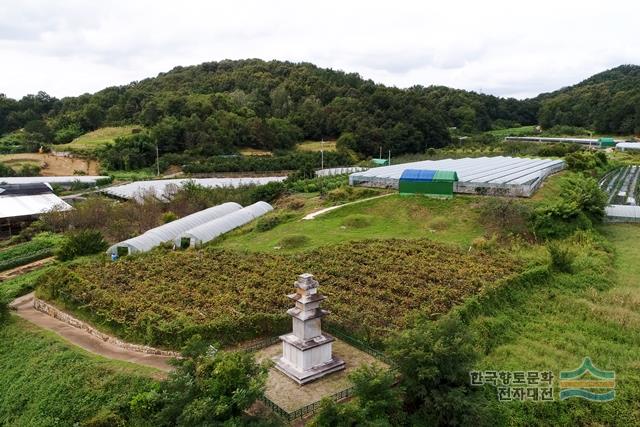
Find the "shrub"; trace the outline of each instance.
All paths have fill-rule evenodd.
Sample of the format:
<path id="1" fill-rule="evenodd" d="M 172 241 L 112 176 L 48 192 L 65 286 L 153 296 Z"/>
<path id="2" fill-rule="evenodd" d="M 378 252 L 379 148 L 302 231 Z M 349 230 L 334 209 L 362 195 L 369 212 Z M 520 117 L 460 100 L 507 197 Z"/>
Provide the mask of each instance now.
<path id="1" fill-rule="evenodd" d="M 165 224 L 174 221 L 178 219 L 178 216 L 173 212 L 169 211 L 162 214 L 162 220 L 163 224 Z"/>
<path id="2" fill-rule="evenodd" d="M 291 218 L 291 214 L 281 214 L 279 215 L 274 215 L 270 216 L 262 217 L 258 220 L 255 226 L 255 231 L 262 232 L 270 230 L 274 228 L 278 225 L 286 221 Z"/>
<path id="3" fill-rule="evenodd" d="M 218 351 L 196 335 L 187 344 L 183 351 L 183 358 L 176 362 L 177 367 L 161 385 L 139 394 L 131 400 L 130 409 L 135 425 L 172 426 L 180 425 L 185 426 L 244 425 L 245 412 L 264 392 L 267 374 L 266 366 L 257 364 L 252 353 Z"/>
<path id="4" fill-rule="evenodd" d="M 343 220 L 342 225 L 347 227 L 356 228 L 364 228 L 370 226 L 372 222 L 372 217 L 368 215 L 355 214 L 348 216 Z"/>
<path id="5" fill-rule="evenodd" d="M 95 254 L 103 251 L 107 249 L 108 245 L 104 239 L 102 233 L 96 230 L 82 230 L 74 232 L 68 233 L 57 254 L 57 258 L 62 261 L 67 261 L 79 256 Z"/>
<path id="6" fill-rule="evenodd" d="M 530 206 L 520 201 L 509 198 L 503 198 L 491 197 L 482 201 L 480 206 L 481 222 L 492 232 L 501 236 L 512 235 L 524 235 L 529 232 L 528 223 L 532 210 Z"/>
<path id="7" fill-rule="evenodd" d="M 279 241 L 279 246 L 286 249 L 298 248 L 304 246 L 309 240 L 308 236 L 302 235 L 292 235 L 284 238 Z"/>
<path id="8" fill-rule="evenodd" d="M 356 187 L 347 186 L 345 187 L 341 187 L 334 190 L 328 192 L 326 196 L 326 200 L 333 202 L 345 202 L 357 200 L 363 198 L 374 196 L 381 194 L 375 190 L 370 188 Z"/>
<path id="9" fill-rule="evenodd" d="M 252 189 L 251 194 L 251 198 L 253 202 L 262 201 L 269 202 L 273 201 L 279 197 L 286 191 L 286 187 L 284 183 L 275 181 L 277 182 L 271 182 L 264 185 L 257 186 Z"/>
<path id="10" fill-rule="evenodd" d="M 479 356 L 473 345 L 473 339 L 468 329 L 457 314 L 453 313 L 435 321 L 420 318 L 414 326 L 402 332 L 392 339 L 389 346 L 389 351 L 401 375 L 401 384 L 405 389 L 405 406 L 411 413 L 414 421 L 421 425 L 467 425 L 474 419 L 480 409 L 474 405 L 468 381 L 470 371 Z"/>
<path id="11" fill-rule="evenodd" d="M 559 272 L 568 273 L 572 273 L 572 266 L 576 255 L 567 247 L 561 245 L 557 243 L 552 242 L 547 245 L 547 249 L 551 259 L 551 265 L 552 269 Z"/>
<path id="12" fill-rule="evenodd" d="M 471 243 L 471 247 L 477 250 L 484 252 L 491 253 L 496 250 L 498 246 L 497 241 L 497 237 L 498 236 L 494 235 L 490 238 L 482 237 L 478 237 L 474 239 Z"/>

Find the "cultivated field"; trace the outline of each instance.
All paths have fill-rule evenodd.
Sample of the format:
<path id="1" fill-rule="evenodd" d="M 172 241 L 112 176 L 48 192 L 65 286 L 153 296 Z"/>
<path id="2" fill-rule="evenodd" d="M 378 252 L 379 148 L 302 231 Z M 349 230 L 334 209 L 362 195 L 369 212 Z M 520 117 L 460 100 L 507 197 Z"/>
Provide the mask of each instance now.
<path id="1" fill-rule="evenodd" d="M 290 319 L 284 313 L 292 304 L 285 296 L 293 290 L 293 282 L 299 273 L 308 272 L 315 274 L 328 298 L 326 305 L 332 312 L 330 320 L 364 340 L 378 343 L 392 331 L 407 325 L 407 315 L 417 310 L 432 316 L 443 313 L 484 287 L 519 270 L 521 264 L 505 254 L 492 255 L 462 250 L 425 239 L 412 240 L 372 240 L 339 244 L 300 254 L 287 256 L 229 251 L 212 248 L 179 252 L 157 252 L 118 261 L 94 261 L 59 269 L 42 278 L 39 295 L 72 309 L 82 306 L 81 313 L 127 339 L 158 345 L 177 347 L 194 332 L 224 344 L 285 332 L 290 326 Z"/>
<path id="2" fill-rule="evenodd" d="M 336 141 L 324 141 L 324 144 L 320 141 L 305 141 L 297 145 L 296 149 L 302 151 L 313 151 L 318 152 L 324 149 L 324 151 L 336 151 Z"/>
<path id="3" fill-rule="evenodd" d="M 56 151 L 72 151 L 91 152 L 103 147 L 108 144 L 114 142 L 115 139 L 119 137 L 131 135 L 134 129 L 141 129 L 141 126 L 133 125 L 128 126 L 112 127 L 104 127 L 80 136 L 72 141 L 71 143 L 53 146 Z"/>

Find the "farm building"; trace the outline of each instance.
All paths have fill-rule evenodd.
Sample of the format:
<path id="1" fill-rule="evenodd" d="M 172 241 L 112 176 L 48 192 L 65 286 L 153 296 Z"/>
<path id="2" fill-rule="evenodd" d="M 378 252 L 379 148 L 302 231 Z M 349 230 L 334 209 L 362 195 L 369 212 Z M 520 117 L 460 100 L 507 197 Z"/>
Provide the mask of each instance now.
<path id="1" fill-rule="evenodd" d="M 620 151 L 640 151 L 640 143 L 634 142 L 623 142 L 615 144 L 616 149 Z"/>
<path id="2" fill-rule="evenodd" d="M 455 171 L 433 170 L 405 169 L 402 173 L 399 182 L 399 190 L 400 194 L 421 194 L 440 197 L 452 197 L 454 190 L 454 184 L 459 180 Z"/>
<path id="3" fill-rule="evenodd" d="M 46 183 L 30 183 L 26 184 L 0 184 L 0 235 L 7 236 L 34 221 L 40 214 L 54 210 L 70 210 L 71 206 L 54 194 L 51 186 Z"/>
<path id="4" fill-rule="evenodd" d="M 236 203 L 229 202 L 203 210 L 149 230 L 141 235 L 118 243 L 110 247 L 106 252 L 110 254 L 115 254 L 119 256 L 149 251 L 163 243 L 172 241 L 182 233 L 197 226 L 222 217 L 235 211 L 241 210 L 242 206 Z"/>
<path id="5" fill-rule="evenodd" d="M 350 185 L 357 185 L 386 188 L 399 188 L 400 179 L 404 171 L 408 169 L 418 169 L 438 171 L 451 171 L 456 173 L 458 181 L 454 183 L 453 189 L 454 193 L 487 194 L 528 197 L 534 193 L 546 177 L 565 168 L 565 162 L 561 160 L 501 157 L 488 157 L 421 161 L 374 168 L 361 172 L 351 174 L 349 178 Z"/>
<path id="6" fill-rule="evenodd" d="M 44 176 L 22 177 L 0 177 L 0 183 L 9 184 L 32 184 L 45 183 L 51 185 L 71 186 L 76 183 L 79 183 L 91 185 L 96 185 L 98 181 L 111 179 L 107 176 L 91 176 L 76 175 L 72 176 Z"/>
<path id="7" fill-rule="evenodd" d="M 138 199 L 149 193 L 154 194 L 157 198 L 162 199 L 174 193 L 182 186 L 190 182 L 206 187 L 214 188 L 215 187 L 238 187 L 250 185 L 261 185 L 273 182 L 286 180 L 286 176 L 278 176 L 276 177 L 254 177 L 232 178 L 216 178 L 194 179 L 171 179 L 161 180 L 139 181 L 107 188 L 101 191 L 107 195 L 122 199 Z"/>
<path id="8" fill-rule="evenodd" d="M 223 234 L 248 223 L 272 210 L 272 206 L 265 202 L 260 201 L 244 208 L 185 231 L 175 238 L 175 247 L 185 248 L 199 246 L 210 241 Z"/>

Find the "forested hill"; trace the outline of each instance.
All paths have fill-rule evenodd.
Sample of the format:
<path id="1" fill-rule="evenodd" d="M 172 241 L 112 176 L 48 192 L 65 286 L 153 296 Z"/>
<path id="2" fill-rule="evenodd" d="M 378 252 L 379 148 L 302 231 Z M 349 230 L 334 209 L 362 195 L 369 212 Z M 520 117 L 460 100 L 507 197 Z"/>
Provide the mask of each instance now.
<path id="1" fill-rule="evenodd" d="M 422 151 L 426 148 L 442 146 L 450 141 L 448 127 L 456 127 L 467 132 L 487 130 L 497 125 L 536 123 L 537 101 L 519 101 L 441 87 L 417 87 L 402 89 L 377 84 L 356 74 L 320 68 L 308 63 L 252 60 L 211 62 L 189 67 L 177 67 L 166 73 L 124 86 L 107 88 L 92 95 L 88 94 L 59 100 L 42 93 L 17 100 L 0 97 L 0 134 L 23 128 L 44 142 L 64 143 L 83 133 L 107 125 L 138 124 L 150 129 L 148 136 L 158 142 L 163 153 L 188 151 L 196 155 L 226 154 L 241 146 L 269 149 L 288 148 L 303 139 L 337 138 L 341 136 L 345 145 L 364 155 L 376 154 L 379 146 L 397 153 Z"/>
<path id="2" fill-rule="evenodd" d="M 541 125 L 545 128 L 549 128 L 555 125 L 565 125 L 582 127 L 593 129 L 599 133 L 628 134 L 640 133 L 640 66 L 632 65 L 624 65 L 595 75 L 578 84 L 547 94 L 540 95 L 537 99 L 540 103 L 539 120 Z"/>

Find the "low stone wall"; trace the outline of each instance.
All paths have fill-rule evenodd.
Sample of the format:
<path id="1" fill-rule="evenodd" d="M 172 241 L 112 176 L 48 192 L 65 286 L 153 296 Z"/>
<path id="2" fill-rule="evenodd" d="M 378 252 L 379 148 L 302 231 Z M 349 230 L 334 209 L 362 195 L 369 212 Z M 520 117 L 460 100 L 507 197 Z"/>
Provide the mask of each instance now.
<path id="1" fill-rule="evenodd" d="M 33 303 L 33 307 L 37 310 L 52 317 L 70 325 L 71 326 L 86 331 L 87 333 L 96 337 L 103 341 L 129 351 L 171 357 L 178 357 L 181 355 L 177 352 L 161 350 L 153 347 L 143 345 L 128 343 L 112 336 L 101 332 L 84 322 L 39 299 L 34 297 Z"/>

